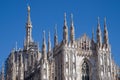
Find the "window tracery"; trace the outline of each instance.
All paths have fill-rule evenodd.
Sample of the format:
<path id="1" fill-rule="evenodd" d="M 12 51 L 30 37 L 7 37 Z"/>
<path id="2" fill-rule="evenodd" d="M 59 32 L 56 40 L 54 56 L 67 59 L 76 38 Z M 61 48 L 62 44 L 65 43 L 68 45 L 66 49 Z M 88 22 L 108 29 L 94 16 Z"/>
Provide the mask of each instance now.
<path id="1" fill-rule="evenodd" d="M 82 80 L 89 80 L 89 66 L 87 62 L 85 60 L 82 65 Z"/>

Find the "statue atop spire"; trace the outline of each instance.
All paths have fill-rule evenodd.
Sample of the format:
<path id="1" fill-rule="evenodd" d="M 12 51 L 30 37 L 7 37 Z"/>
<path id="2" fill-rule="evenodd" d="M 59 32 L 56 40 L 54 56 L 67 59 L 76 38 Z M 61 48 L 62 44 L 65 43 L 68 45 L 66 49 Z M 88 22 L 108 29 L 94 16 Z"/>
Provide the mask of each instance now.
<path id="1" fill-rule="evenodd" d="M 31 24 L 30 12 L 30 8 L 29 4 L 27 8 L 28 12 L 28 18 L 27 23 Z M 28 26 L 31 27 L 33 26 Z"/>
<path id="2" fill-rule="evenodd" d="M 97 29 L 97 43 L 98 47 L 102 47 L 102 38 L 101 34 L 100 23 L 99 18 L 98 16 L 98 20 Z"/>
<path id="3" fill-rule="evenodd" d="M 68 30 L 66 18 L 66 13 L 64 13 L 64 20 L 63 33 L 63 41 L 65 44 L 68 43 Z"/>
<path id="4" fill-rule="evenodd" d="M 74 27 L 73 18 L 73 14 L 71 14 L 71 22 L 70 33 L 70 37 L 71 43 L 74 43 L 75 34 L 74 33 Z"/>
<path id="5" fill-rule="evenodd" d="M 27 13 L 27 17 L 26 30 L 26 45 L 24 46 L 28 47 L 30 42 L 32 42 L 32 24 L 30 16 L 30 6 L 28 5 L 27 9 L 28 15 Z"/>

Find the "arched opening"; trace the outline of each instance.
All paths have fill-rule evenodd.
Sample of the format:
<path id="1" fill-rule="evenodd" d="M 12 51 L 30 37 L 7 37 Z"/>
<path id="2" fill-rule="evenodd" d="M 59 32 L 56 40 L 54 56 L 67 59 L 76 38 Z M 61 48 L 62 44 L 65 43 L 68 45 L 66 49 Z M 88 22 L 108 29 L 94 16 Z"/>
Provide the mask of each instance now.
<path id="1" fill-rule="evenodd" d="M 87 62 L 85 60 L 82 65 L 82 80 L 89 80 L 89 66 Z"/>

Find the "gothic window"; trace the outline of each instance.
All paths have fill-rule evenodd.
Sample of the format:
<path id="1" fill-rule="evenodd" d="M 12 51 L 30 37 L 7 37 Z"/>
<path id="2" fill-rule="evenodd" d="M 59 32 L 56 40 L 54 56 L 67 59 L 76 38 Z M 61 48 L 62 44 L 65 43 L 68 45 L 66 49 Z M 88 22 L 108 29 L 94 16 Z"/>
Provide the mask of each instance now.
<path id="1" fill-rule="evenodd" d="M 85 60 L 82 65 L 82 80 L 89 80 L 89 67 L 87 62 Z"/>

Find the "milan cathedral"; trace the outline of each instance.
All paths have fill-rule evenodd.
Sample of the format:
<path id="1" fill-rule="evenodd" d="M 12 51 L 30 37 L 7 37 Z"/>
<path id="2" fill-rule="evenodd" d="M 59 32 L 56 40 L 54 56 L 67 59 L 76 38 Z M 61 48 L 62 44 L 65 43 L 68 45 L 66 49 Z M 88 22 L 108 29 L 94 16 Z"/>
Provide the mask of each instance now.
<path id="1" fill-rule="evenodd" d="M 38 42 L 33 41 L 32 34 L 32 25 L 30 15 L 30 6 L 28 6 L 27 11 L 28 15 L 27 13 L 26 32 L 26 37 L 24 41 L 24 45 L 23 49 L 18 49 L 20 50 L 13 49 L 8 57 L 5 62 L 5 65 L 3 65 L 0 76 L 0 80 L 119 80 L 118 78 L 119 68 L 115 63 L 111 55 L 112 55 L 111 51 L 111 47 L 109 43 L 108 30 L 107 31 L 106 17 L 104 20 L 104 30 L 102 34 L 99 18 L 98 19 L 96 34 L 96 39 L 94 39 L 94 30 L 92 33 L 92 38 L 90 38 L 85 34 L 79 38 L 75 39 L 75 32 L 73 19 L 73 15 L 71 14 L 70 30 L 70 34 L 69 36 L 67 22 L 66 18 L 66 14 L 64 14 L 63 31 L 63 38 L 61 42 L 58 41 L 57 30 L 57 28 L 55 28 L 54 37 L 54 45 L 53 49 L 51 46 L 51 42 L 50 31 L 48 34 L 48 39 L 47 41 L 45 35 L 45 31 L 43 31 L 43 37 L 42 48 L 40 51 Z M 67 38 L 70 37 L 70 39 Z"/>

